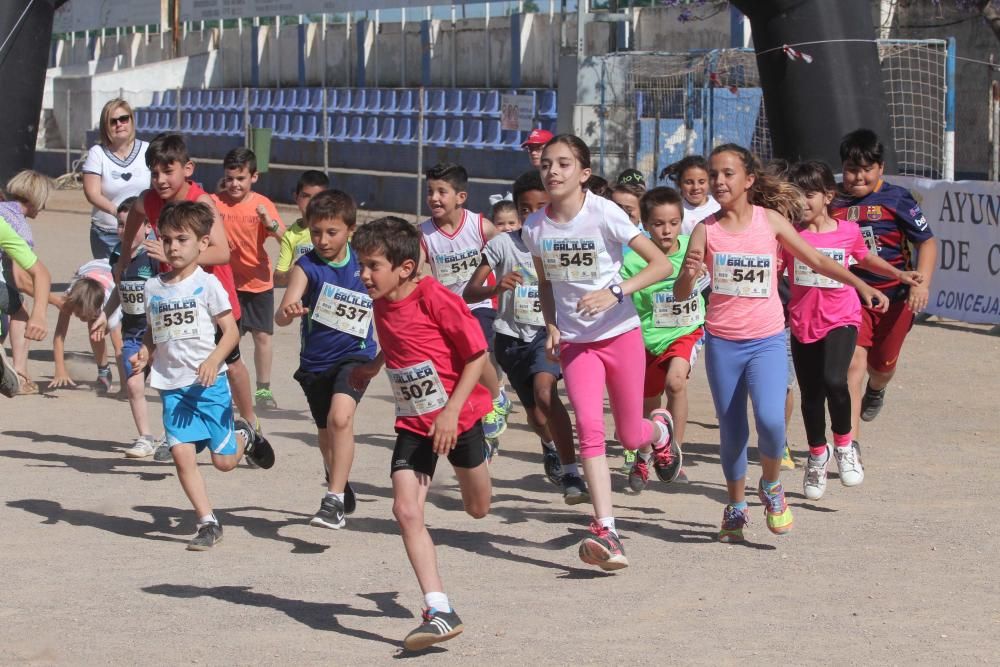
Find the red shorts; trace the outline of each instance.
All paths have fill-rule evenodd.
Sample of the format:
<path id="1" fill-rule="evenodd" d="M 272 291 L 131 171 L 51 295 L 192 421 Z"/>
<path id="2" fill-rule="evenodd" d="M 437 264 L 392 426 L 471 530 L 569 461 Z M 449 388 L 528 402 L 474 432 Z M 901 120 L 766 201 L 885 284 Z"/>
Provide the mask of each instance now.
<path id="1" fill-rule="evenodd" d="M 904 300 L 890 304 L 886 314 L 879 313 L 862 307 L 862 316 L 856 346 L 868 349 L 868 367 L 876 371 L 885 372 L 892 371 L 896 365 L 905 337 L 912 327 L 915 315 Z"/>
<path id="2" fill-rule="evenodd" d="M 688 362 L 690 367 L 694 367 L 704 334 L 703 328 L 700 327 L 694 331 L 677 339 L 659 356 L 655 356 L 646 351 L 646 365 L 644 387 L 644 398 L 658 397 L 664 392 L 666 385 L 667 370 L 671 359 L 680 358 Z M 688 377 L 691 372 L 689 367 Z"/>

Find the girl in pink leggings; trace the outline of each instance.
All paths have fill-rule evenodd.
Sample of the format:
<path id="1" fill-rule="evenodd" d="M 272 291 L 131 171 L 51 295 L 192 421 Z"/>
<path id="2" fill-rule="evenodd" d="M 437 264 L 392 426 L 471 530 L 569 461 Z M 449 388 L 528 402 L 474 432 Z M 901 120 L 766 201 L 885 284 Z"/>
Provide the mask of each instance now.
<path id="1" fill-rule="evenodd" d="M 540 170 L 551 204 L 527 218 L 521 235 L 533 257 L 539 281 L 539 296 L 548 334 L 546 345 L 548 355 L 561 360 L 568 396 L 575 412 L 581 459 L 595 511 L 590 534 L 579 546 L 580 559 L 609 571 L 628 566 L 613 516 L 610 474 L 606 458 L 603 401 L 606 386 L 619 439 L 625 448 L 639 451 L 639 456 L 659 466 L 673 460 L 670 451 L 672 424 L 668 411 L 658 409 L 647 421 L 642 414 L 644 351 L 639 319 L 628 295 L 671 275 L 671 264 L 614 203 L 585 191 L 583 186 L 591 175 L 589 149 L 574 135 L 557 135 L 543 150 Z M 622 282 L 619 274 L 624 248 L 630 247 L 649 264 L 633 277 Z M 576 472 L 563 465 L 564 472 Z"/>

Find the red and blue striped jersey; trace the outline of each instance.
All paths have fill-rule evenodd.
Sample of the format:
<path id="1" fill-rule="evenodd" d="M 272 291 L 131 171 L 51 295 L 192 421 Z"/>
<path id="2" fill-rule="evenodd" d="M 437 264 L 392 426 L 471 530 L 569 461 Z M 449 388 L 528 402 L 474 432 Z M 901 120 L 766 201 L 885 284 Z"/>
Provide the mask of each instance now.
<path id="1" fill-rule="evenodd" d="M 831 203 L 831 217 L 857 223 L 868 248 L 875 251 L 885 261 L 902 271 L 914 269 L 909 243 L 919 244 L 933 237 L 924 214 L 910 192 L 905 188 L 880 181 L 873 192 L 862 198 L 853 199 L 842 193 Z M 893 301 L 904 300 L 908 294 L 907 286 L 896 280 L 853 267 L 852 271 L 868 284 L 884 293 Z"/>

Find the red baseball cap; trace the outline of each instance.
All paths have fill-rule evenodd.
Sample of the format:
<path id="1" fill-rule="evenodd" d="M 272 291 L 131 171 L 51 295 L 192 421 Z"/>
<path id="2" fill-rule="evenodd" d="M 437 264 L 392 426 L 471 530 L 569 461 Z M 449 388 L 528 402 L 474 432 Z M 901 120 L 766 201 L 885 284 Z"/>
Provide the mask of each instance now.
<path id="1" fill-rule="evenodd" d="M 532 130 L 525 141 L 521 144 L 522 148 L 532 145 L 546 145 L 554 136 L 550 131 L 543 129 L 537 128 Z"/>

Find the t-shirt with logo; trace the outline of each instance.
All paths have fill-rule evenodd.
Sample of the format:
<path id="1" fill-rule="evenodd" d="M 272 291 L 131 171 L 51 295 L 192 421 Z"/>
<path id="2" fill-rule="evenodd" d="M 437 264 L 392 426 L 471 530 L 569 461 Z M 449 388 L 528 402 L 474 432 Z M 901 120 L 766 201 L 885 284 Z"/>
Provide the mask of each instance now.
<path id="1" fill-rule="evenodd" d="M 440 284 L 461 297 L 469 280 L 476 269 L 486 243 L 483 216 L 462 209 L 462 224 L 453 233 L 449 234 L 439 227 L 433 219 L 429 219 L 420 224 L 421 243 L 434 276 Z M 488 308 L 495 308 L 494 299 L 486 299 L 481 301 L 467 304 L 469 309 Z M 492 286 L 494 277 L 490 273 L 486 282 Z"/>
<path id="2" fill-rule="evenodd" d="M 360 277 L 360 267 L 352 250 L 348 244 L 346 258 L 340 263 L 325 260 L 312 251 L 303 256 L 296 264 L 306 275 L 308 282 L 301 302 L 309 311 L 301 320 L 300 370 L 316 373 L 324 371 L 346 358 L 370 361 L 376 352 L 372 326 L 373 304 Z"/>
<path id="3" fill-rule="evenodd" d="M 632 239 L 642 233 L 618 206 L 609 200 L 587 191 L 581 211 L 567 223 L 557 223 L 548 216 L 548 207 L 530 215 L 522 228 L 522 237 L 531 254 L 540 259 L 554 296 L 557 323 L 563 342 L 593 342 L 608 339 L 638 327 L 640 323 L 633 304 L 629 298 L 594 317 L 583 316 L 576 311 L 578 302 L 585 294 L 621 283 L 620 273 L 624 250 Z"/>
<path id="4" fill-rule="evenodd" d="M 275 268 L 279 272 L 288 272 L 299 259 L 313 249 L 310 230 L 301 218 L 287 229 L 281 239 L 279 253 Z"/>
<path id="5" fill-rule="evenodd" d="M 144 247 L 140 245 L 135 254 L 123 272 L 118 286 L 122 316 L 122 337 L 127 338 L 141 338 L 145 332 L 147 325 L 145 303 L 145 282 L 150 278 L 158 274 L 160 263 L 150 257 Z M 117 263 L 121 248 L 120 243 L 112 252 L 109 262 L 112 266 Z"/>
<path id="6" fill-rule="evenodd" d="M 544 323 L 538 291 L 538 281 L 532 257 L 521 236 L 521 229 L 511 232 L 499 234 L 486 244 L 482 254 L 498 279 L 511 272 L 518 272 L 523 277 L 523 284 L 518 286 L 513 290 L 507 290 L 500 293 L 498 316 L 494 323 L 494 330 L 499 333 L 525 341 L 533 340 L 544 327 Z"/>
<path id="7" fill-rule="evenodd" d="M 419 280 L 413 292 L 401 301 L 391 302 L 384 298 L 374 300 L 374 321 L 396 404 L 395 428 L 410 431 L 426 437 L 433 422 L 451 394 L 469 358 L 487 350 L 486 342 L 479 324 L 463 300 L 428 275 Z M 461 408 L 458 420 L 458 433 L 467 431 L 491 410 L 491 398 L 488 390 L 478 382 Z"/>
<path id="8" fill-rule="evenodd" d="M 144 293 L 147 319 L 155 348 L 152 360 L 150 385 L 162 391 L 192 386 L 197 381 L 197 369 L 216 348 L 214 317 L 231 310 L 228 295 L 216 277 L 197 267 L 191 275 L 175 284 L 164 283 L 162 274 L 146 280 Z M 219 374 L 227 370 L 226 362 L 220 361 Z"/>
<path id="9" fill-rule="evenodd" d="M 698 206 L 691 205 L 686 199 L 682 199 L 683 217 L 681 227 L 681 235 L 685 235 L 690 236 L 694 228 L 698 223 L 719 211 L 721 207 L 712 195 L 708 195 L 706 201 L 702 204 Z"/>
<path id="10" fill-rule="evenodd" d="M 263 206 L 267 212 L 269 219 L 278 223 L 280 232 L 284 226 L 272 201 L 259 193 L 251 192 L 245 200 L 235 203 L 228 203 L 224 197 L 213 193 L 212 198 L 219 211 L 225 226 L 231 252 L 230 263 L 234 277 L 236 289 L 240 291 L 255 293 L 263 292 L 273 288 L 272 267 L 270 258 L 264 247 L 265 242 L 272 234 L 261 223 L 257 210 L 259 206 Z"/>
<path id="11" fill-rule="evenodd" d="M 695 288 L 687 299 L 680 301 L 674 300 L 673 287 L 681 268 L 690 240 L 690 236 L 680 235 L 678 239 L 678 251 L 667 256 L 673 267 L 672 273 L 669 277 L 630 295 L 640 318 L 644 343 L 647 351 L 656 356 L 662 354 L 674 341 L 699 329 L 704 324 L 705 306 L 701 292 Z M 633 277 L 648 265 L 637 253 L 630 253 L 625 257 L 621 275 L 624 280 Z"/>
<path id="12" fill-rule="evenodd" d="M 127 198 L 137 196 L 150 187 L 151 174 L 145 159 L 148 143 L 137 138 L 129 155 L 121 159 L 106 147 L 100 144 L 92 146 L 88 152 L 82 168 L 82 173 L 98 175 L 101 179 L 101 193 L 117 207 Z M 103 231 L 113 233 L 117 230 L 117 217 L 94 206 L 91 218 L 92 224 Z"/>
<path id="13" fill-rule="evenodd" d="M 851 198 L 845 194 L 839 195 L 832 205 L 830 215 L 835 218 L 855 223 L 859 228 L 868 248 L 876 251 L 881 258 L 900 271 L 913 270 L 914 264 L 909 243 L 918 244 L 933 237 L 924 214 L 910 192 L 905 188 L 880 181 L 873 192 L 863 198 Z M 868 284 L 881 291 L 893 302 L 906 299 L 908 295 L 908 286 L 894 278 L 879 275 L 853 266 L 852 271 Z"/>

